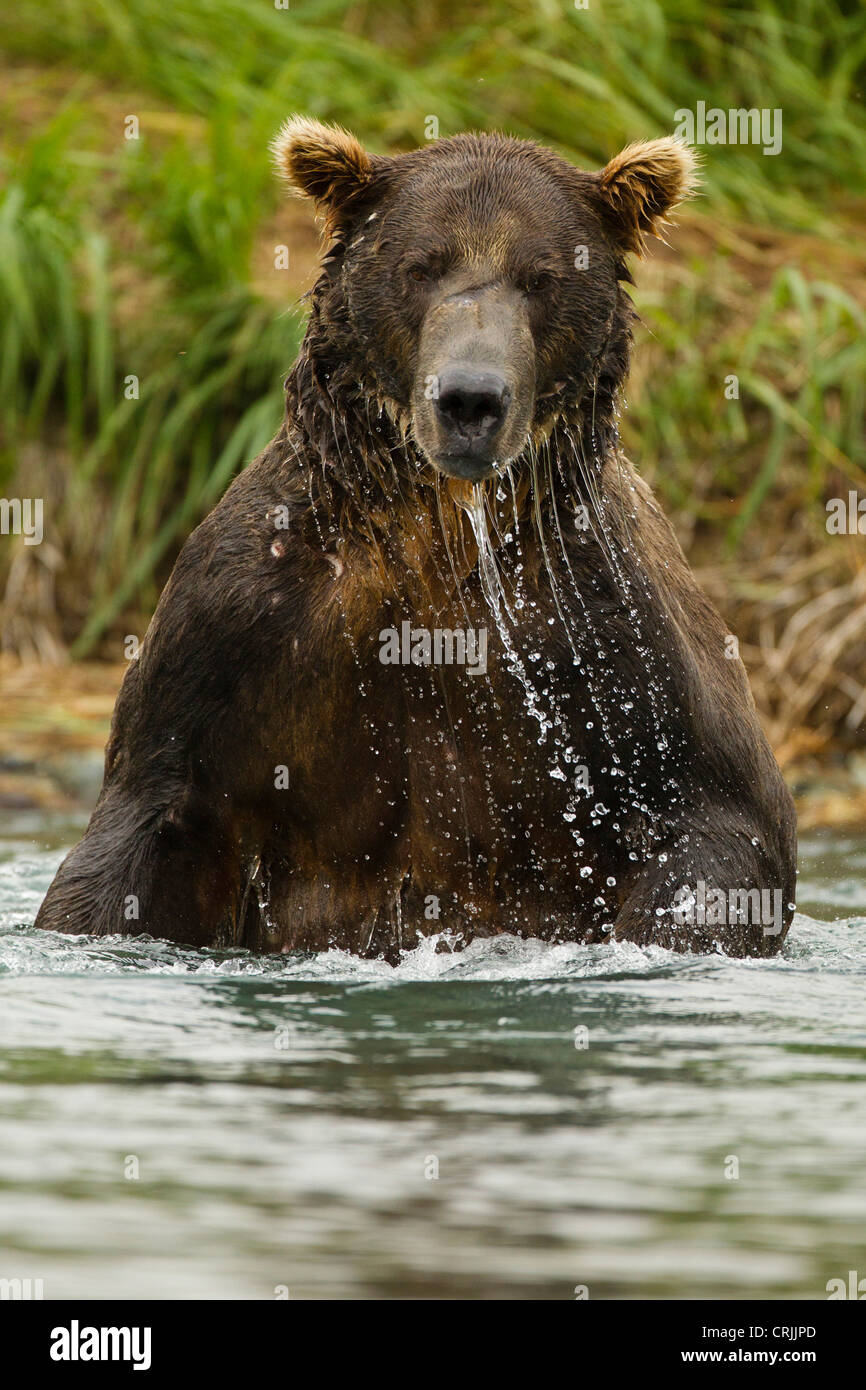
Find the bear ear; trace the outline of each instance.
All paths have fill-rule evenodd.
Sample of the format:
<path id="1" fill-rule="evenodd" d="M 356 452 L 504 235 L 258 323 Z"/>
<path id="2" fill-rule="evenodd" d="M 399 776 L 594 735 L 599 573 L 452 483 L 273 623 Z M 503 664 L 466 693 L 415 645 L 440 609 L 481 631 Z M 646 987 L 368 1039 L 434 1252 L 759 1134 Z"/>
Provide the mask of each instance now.
<path id="1" fill-rule="evenodd" d="M 370 156 L 352 134 L 337 126 L 328 126 L 306 117 L 296 116 L 285 123 L 272 143 L 271 149 L 279 172 L 296 191 L 312 199 L 319 210 L 327 213 L 329 220 L 335 220 L 340 210 L 369 184 L 377 167 L 385 161 Z"/>
<path id="2" fill-rule="evenodd" d="M 675 136 L 631 144 L 619 153 L 596 175 L 606 217 L 625 250 L 644 254 L 647 234 L 660 235 L 668 214 L 675 205 L 693 192 L 696 184 L 696 159 L 691 149 Z"/>

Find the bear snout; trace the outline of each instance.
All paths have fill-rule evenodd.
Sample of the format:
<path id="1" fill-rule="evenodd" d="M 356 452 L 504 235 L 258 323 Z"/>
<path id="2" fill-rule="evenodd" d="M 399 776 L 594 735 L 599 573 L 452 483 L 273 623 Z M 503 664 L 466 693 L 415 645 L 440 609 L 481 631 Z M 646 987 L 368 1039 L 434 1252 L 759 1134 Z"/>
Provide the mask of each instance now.
<path id="1" fill-rule="evenodd" d="M 413 408 L 415 439 L 436 468 L 450 476 L 478 482 L 517 457 L 525 447 L 534 407 L 535 385 L 535 353 L 523 298 L 509 286 L 498 284 L 458 294 L 449 293 L 445 285 L 441 299 L 432 307 L 422 331 Z"/>
<path id="2" fill-rule="evenodd" d="M 504 376 L 498 371 L 469 364 L 456 364 L 446 367 L 439 377 L 439 390 L 434 402 L 438 425 L 445 447 L 442 462 L 460 468 L 468 465 L 470 473 L 491 471 L 495 442 L 505 420 L 513 394 Z"/>

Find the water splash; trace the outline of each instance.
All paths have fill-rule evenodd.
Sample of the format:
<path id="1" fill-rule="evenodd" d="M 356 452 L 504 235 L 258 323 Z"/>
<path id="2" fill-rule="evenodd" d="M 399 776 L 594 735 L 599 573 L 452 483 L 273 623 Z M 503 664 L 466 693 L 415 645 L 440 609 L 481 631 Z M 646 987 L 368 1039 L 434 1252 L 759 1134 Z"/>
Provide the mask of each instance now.
<path id="1" fill-rule="evenodd" d="M 553 725 L 541 707 L 539 694 L 530 678 L 525 665 L 515 645 L 507 620 L 514 622 L 514 615 L 508 603 L 488 530 L 485 494 L 482 484 L 475 483 L 472 489 L 472 505 L 465 508 L 477 545 L 479 574 L 483 594 L 494 620 L 505 651 L 507 668 L 520 682 L 524 691 L 527 712 L 538 722 L 540 731 L 539 743 L 543 743 Z"/>

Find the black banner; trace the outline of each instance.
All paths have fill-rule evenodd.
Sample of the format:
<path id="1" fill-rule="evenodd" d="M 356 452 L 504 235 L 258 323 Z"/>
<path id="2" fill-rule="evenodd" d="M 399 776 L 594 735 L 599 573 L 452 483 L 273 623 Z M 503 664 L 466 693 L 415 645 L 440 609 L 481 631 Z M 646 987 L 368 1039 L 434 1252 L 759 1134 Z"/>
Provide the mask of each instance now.
<path id="1" fill-rule="evenodd" d="M 53 1381 L 99 1377 L 101 1372 L 162 1377 L 167 1372 L 244 1373 L 272 1363 L 294 1369 L 301 1337 L 308 1355 L 317 1344 L 324 1349 L 332 1374 L 334 1346 L 342 1345 L 354 1360 L 360 1355 L 369 1366 L 371 1354 L 369 1310 L 364 1312 L 363 1342 L 352 1343 L 353 1312 L 346 1327 L 347 1304 L 229 1302 L 177 1302 L 5 1303 L 0 1306 L 5 1353 L 25 1372 L 48 1373 Z M 590 1356 L 615 1371 L 717 1366 L 812 1367 L 825 1381 L 828 1373 L 848 1367 L 863 1343 L 864 1319 L 860 1309 L 845 1309 L 834 1302 L 578 1302 L 550 1326 L 580 1340 L 567 1342 L 577 1373 Z M 424 1369 L 429 1375 L 439 1347 L 443 1366 L 453 1373 L 456 1345 L 443 1336 L 443 1310 L 437 1305 L 400 1306 L 402 1330 L 424 1336 Z M 526 1316 L 543 1316 L 538 1303 L 525 1305 L 522 1330 L 510 1314 L 507 1327 L 491 1344 L 488 1331 L 483 1332 L 485 1352 L 495 1362 L 499 1348 L 511 1358 L 515 1333 L 525 1350 Z M 333 1320 L 340 1320 L 340 1338 L 334 1338 Z M 435 1326 L 435 1345 L 426 1339 Z"/>

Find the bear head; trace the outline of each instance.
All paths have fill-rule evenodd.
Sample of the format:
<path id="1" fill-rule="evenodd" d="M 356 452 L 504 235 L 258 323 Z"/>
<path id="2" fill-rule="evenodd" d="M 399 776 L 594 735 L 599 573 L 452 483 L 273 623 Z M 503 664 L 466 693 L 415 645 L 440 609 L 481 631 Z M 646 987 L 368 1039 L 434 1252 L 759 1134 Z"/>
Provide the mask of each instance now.
<path id="1" fill-rule="evenodd" d="M 547 437 L 557 421 L 592 420 L 600 429 L 613 414 L 616 392 L 626 371 L 633 313 L 621 282 L 631 280 L 624 261 L 628 253 L 642 254 L 648 234 L 659 235 L 670 210 L 693 187 L 694 155 L 681 141 L 670 137 L 629 146 L 598 172 L 584 172 L 541 145 L 496 134 L 468 134 L 432 142 L 422 149 L 391 157 L 370 155 L 348 131 L 296 117 L 285 125 L 273 145 L 279 168 L 296 190 L 314 200 L 331 242 L 315 292 L 308 346 L 333 404 L 343 386 L 383 405 L 424 459 L 443 474 L 476 482 L 502 469 Z"/>

